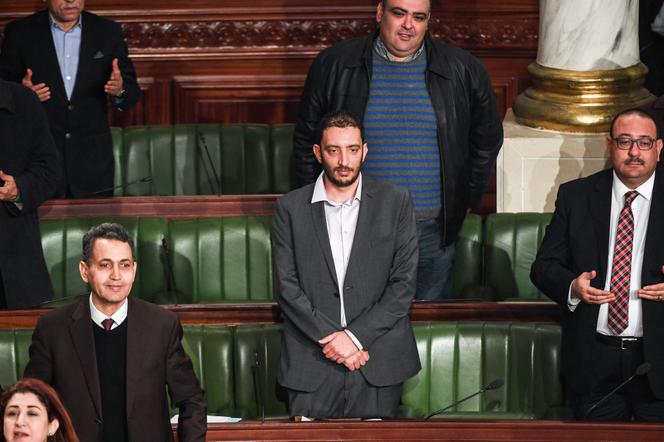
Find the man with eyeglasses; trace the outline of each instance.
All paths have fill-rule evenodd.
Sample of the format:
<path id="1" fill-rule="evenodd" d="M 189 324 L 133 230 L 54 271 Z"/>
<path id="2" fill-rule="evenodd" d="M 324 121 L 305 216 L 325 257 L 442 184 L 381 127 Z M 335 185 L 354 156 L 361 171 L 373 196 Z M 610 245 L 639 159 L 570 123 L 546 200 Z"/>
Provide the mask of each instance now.
<path id="1" fill-rule="evenodd" d="M 555 210 L 531 270 L 531 278 L 537 287 L 563 308 L 562 372 L 574 414 L 578 419 L 660 421 L 664 419 L 664 168 L 657 167 L 663 142 L 652 117 L 641 110 L 631 109 L 614 116 L 607 141 L 607 148 L 612 168 L 562 185 L 559 190 Z M 626 380 L 626 385 L 617 389 Z"/>

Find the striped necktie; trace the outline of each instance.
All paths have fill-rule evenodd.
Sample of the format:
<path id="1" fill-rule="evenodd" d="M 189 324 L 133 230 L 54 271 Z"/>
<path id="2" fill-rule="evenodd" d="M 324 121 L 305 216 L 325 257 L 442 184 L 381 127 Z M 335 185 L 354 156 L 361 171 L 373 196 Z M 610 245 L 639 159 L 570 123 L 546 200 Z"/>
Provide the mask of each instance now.
<path id="1" fill-rule="evenodd" d="M 608 320 L 609 329 L 617 335 L 623 332 L 628 325 L 629 309 L 629 295 L 633 241 L 634 219 L 631 207 L 632 201 L 638 196 L 638 192 L 634 191 L 625 192 L 625 199 L 624 206 L 619 215 L 618 224 L 616 235 L 612 265 L 610 285 L 610 292 L 614 294 L 617 298 L 609 305 Z"/>

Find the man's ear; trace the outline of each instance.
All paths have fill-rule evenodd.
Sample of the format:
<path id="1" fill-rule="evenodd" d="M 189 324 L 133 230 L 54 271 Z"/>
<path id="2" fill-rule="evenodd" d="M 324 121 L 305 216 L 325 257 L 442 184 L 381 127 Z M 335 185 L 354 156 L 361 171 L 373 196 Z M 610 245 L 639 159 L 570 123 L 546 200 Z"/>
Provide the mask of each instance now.
<path id="1" fill-rule="evenodd" d="M 79 263 L 79 272 L 81 277 L 83 281 L 87 283 L 89 282 L 87 273 L 88 271 L 88 266 L 86 262 L 82 260 Z"/>
<path id="2" fill-rule="evenodd" d="M 383 2 L 379 0 L 378 3 L 376 13 L 376 22 L 379 23 L 381 22 L 383 14 L 384 14 L 383 6 Z"/>
<path id="3" fill-rule="evenodd" d="M 313 152 L 319 164 L 322 164 L 322 157 L 321 148 L 318 144 L 314 144 L 313 147 Z"/>

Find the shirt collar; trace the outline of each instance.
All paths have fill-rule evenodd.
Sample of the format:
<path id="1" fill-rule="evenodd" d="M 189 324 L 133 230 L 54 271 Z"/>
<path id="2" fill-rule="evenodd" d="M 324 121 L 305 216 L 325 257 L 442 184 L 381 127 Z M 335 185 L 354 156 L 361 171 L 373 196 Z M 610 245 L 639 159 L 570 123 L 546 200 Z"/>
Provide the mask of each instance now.
<path id="1" fill-rule="evenodd" d="M 417 58 L 423 51 L 425 47 L 424 39 L 421 45 L 418 50 L 414 53 L 408 56 L 403 60 L 396 60 L 395 58 L 389 51 L 382 40 L 379 35 L 374 42 L 374 52 L 382 58 L 392 62 L 404 63 L 411 62 Z"/>
<path id="2" fill-rule="evenodd" d="M 91 317 L 94 323 L 103 328 L 102 321 L 109 317 L 97 309 L 92 300 L 92 295 L 90 293 L 89 302 Z M 128 301 L 126 298 L 123 304 L 110 318 L 114 320 L 115 324 L 119 326 L 127 318 L 128 310 Z"/>
<path id="3" fill-rule="evenodd" d="M 68 31 L 64 31 L 55 21 L 52 15 L 49 10 L 48 15 L 49 21 L 51 28 L 55 28 L 64 32 L 70 32 L 76 28 L 82 28 L 83 13 L 82 12 L 79 16 L 78 22 Z"/>
<path id="4" fill-rule="evenodd" d="M 654 186 L 655 176 L 654 172 L 648 180 L 639 186 L 635 189 L 639 195 L 643 196 L 646 200 L 650 201 L 652 196 Z M 625 193 L 631 190 L 621 181 L 614 170 L 613 173 L 613 184 L 612 189 L 614 196 L 619 200 L 617 201 L 622 201 Z"/>
<path id="5" fill-rule="evenodd" d="M 316 181 L 314 187 L 311 203 L 314 203 L 323 201 L 333 205 L 338 205 L 340 204 L 328 199 L 323 180 L 324 172 L 321 172 Z M 355 196 L 348 201 L 356 200 L 361 201 L 362 187 L 362 176 L 361 171 L 358 177 L 358 186 L 356 190 Z"/>

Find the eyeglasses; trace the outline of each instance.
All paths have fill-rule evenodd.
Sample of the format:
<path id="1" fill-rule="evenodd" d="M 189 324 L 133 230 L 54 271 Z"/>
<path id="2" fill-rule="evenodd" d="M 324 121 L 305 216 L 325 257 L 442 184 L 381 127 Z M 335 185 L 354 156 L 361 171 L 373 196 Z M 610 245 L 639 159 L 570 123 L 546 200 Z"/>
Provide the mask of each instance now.
<path id="1" fill-rule="evenodd" d="M 638 149 L 645 151 L 650 150 L 654 145 L 656 139 L 646 136 L 635 139 L 630 139 L 632 138 L 624 136 L 622 137 L 612 138 L 612 140 L 615 144 L 617 148 L 623 150 L 627 150 L 631 149 L 632 145 L 636 142 Z"/>

